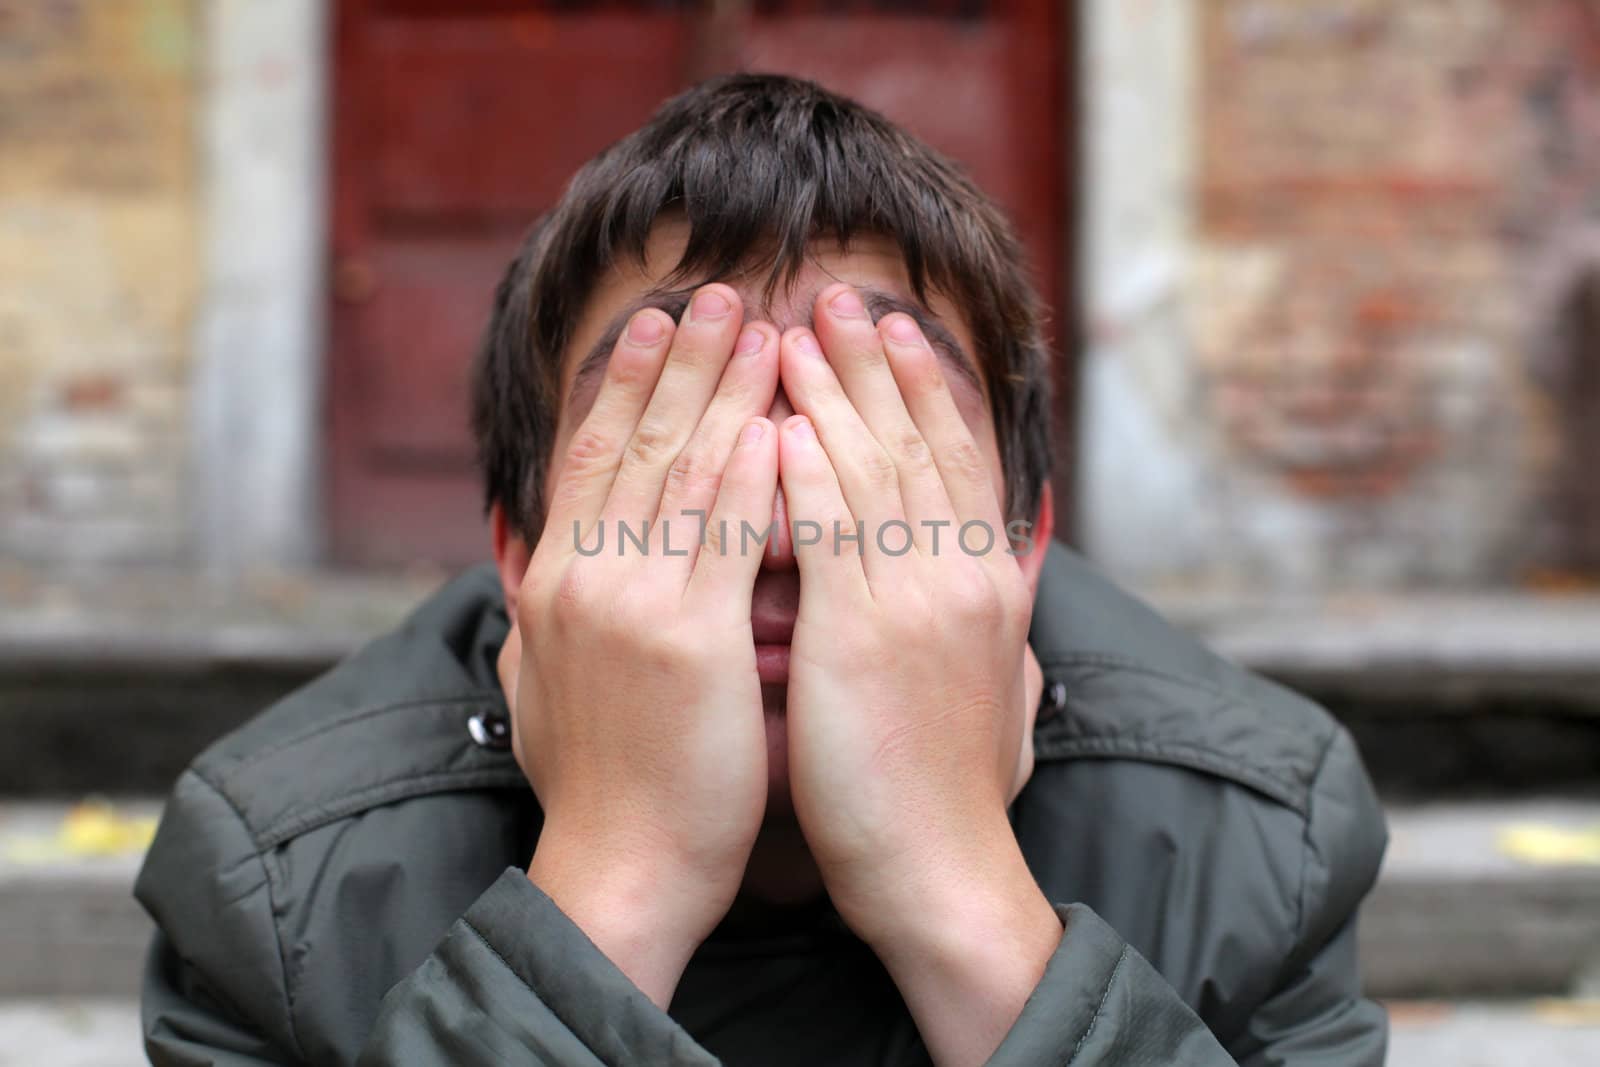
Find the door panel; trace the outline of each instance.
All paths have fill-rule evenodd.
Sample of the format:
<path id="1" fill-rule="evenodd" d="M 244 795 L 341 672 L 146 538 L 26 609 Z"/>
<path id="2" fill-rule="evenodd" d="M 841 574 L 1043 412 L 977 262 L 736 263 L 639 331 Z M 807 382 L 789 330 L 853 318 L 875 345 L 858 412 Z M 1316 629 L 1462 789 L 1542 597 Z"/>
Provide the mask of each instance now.
<path id="1" fill-rule="evenodd" d="M 605 146 L 641 125 L 667 96 L 716 70 L 759 69 L 809 76 L 878 108 L 963 163 L 1017 220 L 1045 294 L 1065 292 L 1063 69 L 1069 55 L 1056 2 L 951 0 L 942 3 L 726 2 L 537 3 L 526 0 L 341 0 L 337 8 L 333 148 L 333 250 L 327 427 L 327 509 L 331 555 L 346 564 L 394 564 L 422 558 L 457 565 L 488 556 L 467 420 L 466 374 L 499 277 L 527 226 L 553 204 L 576 168 Z"/>

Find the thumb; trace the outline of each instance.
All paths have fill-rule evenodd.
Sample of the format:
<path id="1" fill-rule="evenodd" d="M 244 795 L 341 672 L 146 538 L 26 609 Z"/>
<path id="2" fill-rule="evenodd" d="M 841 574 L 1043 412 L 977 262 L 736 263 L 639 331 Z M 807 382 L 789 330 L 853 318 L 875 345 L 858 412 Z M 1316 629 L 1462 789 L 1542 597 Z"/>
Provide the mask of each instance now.
<path id="1" fill-rule="evenodd" d="M 1024 723 L 1015 779 L 1008 799 L 1013 802 L 1031 777 L 1034 767 L 1033 734 L 1043 690 L 1043 678 L 1042 669 L 1030 645 L 1025 647 L 1024 664 Z"/>
<path id="2" fill-rule="evenodd" d="M 497 659 L 497 674 L 509 709 L 514 712 L 516 705 L 516 694 L 521 662 L 521 643 L 519 629 L 514 618 L 510 629 Z"/>

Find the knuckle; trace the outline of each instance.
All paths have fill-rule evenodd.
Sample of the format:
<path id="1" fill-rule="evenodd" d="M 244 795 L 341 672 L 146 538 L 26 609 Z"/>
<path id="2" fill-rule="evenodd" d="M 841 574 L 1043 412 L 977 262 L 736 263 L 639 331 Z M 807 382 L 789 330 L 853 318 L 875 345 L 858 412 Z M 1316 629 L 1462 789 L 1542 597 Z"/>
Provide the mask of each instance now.
<path id="1" fill-rule="evenodd" d="M 953 476 L 969 482 L 979 483 L 988 481 L 987 465 L 981 452 L 971 439 L 963 436 L 959 440 L 952 442 L 946 450 L 946 459 Z"/>
<path id="2" fill-rule="evenodd" d="M 673 461 L 667 473 L 668 493 L 679 499 L 694 499 L 709 493 L 714 495 L 722 481 L 722 472 L 709 462 L 704 448 L 691 446 L 680 453 Z"/>
<path id="3" fill-rule="evenodd" d="M 703 642 L 696 640 L 693 634 L 679 626 L 635 626 L 631 619 L 625 623 L 625 635 L 637 649 L 639 656 L 644 662 L 661 669 L 678 670 L 695 663 L 703 653 Z"/>
<path id="4" fill-rule="evenodd" d="M 645 421 L 639 424 L 630 438 L 626 447 L 626 457 L 631 463 L 652 468 L 666 462 L 672 448 L 672 436 L 666 428 L 652 422 Z"/>
<path id="5" fill-rule="evenodd" d="M 587 427 L 580 427 L 567 448 L 567 459 L 569 464 L 578 468 L 590 466 L 615 454 L 617 450 L 615 443 L 609 436 Z"/>
<path id="6" fill-rule="evenodd" d="M 869 488 L 879 492 L 886 492 L 898 489 L 898 474 L 892 458 L 881 447 L 867 450 L 861 458 L 862 472 Z"/>
<path id="7" fill-rule="evenodd" d="M 551 592 L 550 609 L 559 621 L 570 622 L 583 616 L 588 611 L 591 585 L 587 568 L 574 564 L 564 569 Z"/>
<path id="8" fill-rule="evenodd" d="M 925 438 L 913 427 L 905 427 L 899 431 L 895 438 L 894 446 L 896 454 L 907 469 L 921 473 L 932 468 L 934 464 L 931 450 Z"/>
<path id="9" fill-rule="evenodd" d="M 955 611 L 965 622 L 986 627 L 996 627 L 1007 621 L 1007 606 L 997 591 L 984 575 L 969 568 L 962 568 L 962 577 L 953 579 L 950 584 Z"/>

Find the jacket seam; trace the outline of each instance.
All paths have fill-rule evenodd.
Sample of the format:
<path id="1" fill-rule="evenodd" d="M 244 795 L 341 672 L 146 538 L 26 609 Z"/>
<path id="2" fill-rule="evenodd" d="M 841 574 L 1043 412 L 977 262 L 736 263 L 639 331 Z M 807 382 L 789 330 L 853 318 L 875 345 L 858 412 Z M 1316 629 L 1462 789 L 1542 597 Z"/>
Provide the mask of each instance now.
<path id="1" fill-rule="evenodd" d="M 1041 661 L 1041 671 L 1045 673 L 1052 669 L 1067 668 L 1075 666 L 1092 666 L 1113 667 L 1158 678 L 1203 691 L 1230 704 L 1240 704 L 1239 694 L 1228 691 L 1192 674 L 1177 673 L 1150 666 L 1142 661 L 1127 658 L 1111 653 L 1071 653 Z"/>
<path id="2" fill-rule="evenodd" d="M 1077 1060 L 1086 1042 L 1094 1030 L 1103 1013 L 1115 982 L 1129 954 L 1129 947 L 1124 945 L 1107 980 L 1102 996 L 1087 1027 L 1076 1043 L 1067 1063 L 1068 1067 Z"/>
<path id="3" fill-rule="evenodd" d="M 463 916 L 461 920 L 463 924 L 526 990 L 539 1002 L 599 1061 L 603 1063 L 607 1062 L 597 1049 L 593 1048 L 588 1037 L 578 1032 L 571 1022 L 556 1011 L 555 1004 L 535 983 L 521 973 L 473 922 L 468 916 Z"/>
<path id="4" fill-rule="evenodd" d="M 280 976 L 285 1006 L 285 1018 L 294 1053 L 303 1061 L 307 1058 L 299 1037 L 295 1017 L 295 998 L 288 974 L 287 957 L 277 916 L 279 911 L 271 873 L 267 866 L 262 850 L 255 848 L 254 855 L 261 868 L 269 905 L 269 921 L 280 968 Z M 238 821 L 248 840 L 254 843 L 249 824 L 239 807 L 219 786 L 197 770 L 192 770 L 193 776 L 221 799 Z"/>
<path id="5" fill-rule="evenodd" d="M 375 706 L 363 707 L 346 715 L 329 719 L 267 747 L 254 751 L 248 756 L 228 765 L 223 776 L 228 778 L 277 754 L 328 733 L 387 713 L 404 710 L 423 710 L 479 703 L 491 698 L 494 694 L 489 690 L 478 690 L 471 693 L 452 696 L 391 702 Z"/>
<path id="6" fill-rule="evenodd" d="M 1317 788 L 1339 736 L 1337 729 L 1332 732 L 1321 753 L 1307 795 L 1303 834 L 1300 884 L 1297 892 L 1294 940 L 1289 959 L 1297 966 L 1301 947 L 1305 938 L 1309 906 L 1311 857 L 1316 850 L 1313 837 L 1315 806 Z M 1284 973 L 1279 975 L 1279 985 L 1288 975 Z"/>
<path id="7" fill-rule="evenodd" d="M 1082 737 L 1052 742 L 1047 737 L 1035 757 L 1042 762 L 1080 758 L 1130 759 L 1176 766 L 1212 775 L 1256 791 L 1304 817 L 1309 809 L 1308 791 L 1300 784 L 1219 753 L 1216 749 L 1184 742 L 1149 742 L 1110 737 Z"/>
<path id="8" fill-rule="evenodd" d="M 463 916 L 461 922 L 505 968 L 530 993 L 544 1004 L 545 999 L 533 985 L 510 962 L 476 925 L 472 921 L 469 916 Z"/>
<path id="9" fill-rule="evenodd" d="M 527 781 L 519 770 L 489 767 L 467 771 L 431 772 L 382 782 L 342 796 L 307 812 L 297 812 L 280 818 L 255 836 L 257 847 L 264 850 L 364 810 L 401 800 L 478 787 L 498 787 L 513 788 Z"/>

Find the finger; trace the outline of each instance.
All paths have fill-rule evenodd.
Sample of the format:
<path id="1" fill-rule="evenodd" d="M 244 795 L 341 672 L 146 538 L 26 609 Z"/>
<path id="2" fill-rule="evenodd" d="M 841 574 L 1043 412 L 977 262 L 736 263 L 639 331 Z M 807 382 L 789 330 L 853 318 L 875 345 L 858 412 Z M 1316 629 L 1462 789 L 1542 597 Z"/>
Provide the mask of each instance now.
<path id="1" fill-rule="evenodd" d="M 708 522 L 708 512 L 718 503 L 721 484 L 742 433 L 752 419 L 769 411 L 776 391 L 778 375 L 777 330 L 768 324 L 749 324 L 744 327 L 713 398 L 692 437 L 669 469 L 658 513 L 663 524 L 672 523 L 670 535 L 672 545 L 687 544 L 686 566 L 692 567 L 701 547 L 699 532 Z M 776 433 L 769 442 L 776 464 Z M 771 493 L 764 505 L 770 514 Z"/>
<path id="2" fill-rule="evenodd" d="M 857 291 L 843 283 L 827 288 L 820 294 L 813 312 L 817 335 L 830 369 L 834 372 L 843 392 L 867 428 L 895 465 L 907 519 L 920 529 L 927 522 L 951 522 L 955 514 L 929 446 L 909 412 L 884 351 L 884 342 Z"/>
<path id="3" fill-rule="evenodd" d="M 847 607 L 870 599 L 862 557 L 850 546 L 840 550 L 833 535 L 836 530 L 853 530 L 854 520 L 847 505 L 834 468 L 818 437 L 811 420 L 802 414 L 788 418 L 781 429 L 779 474 L 794 535 L 793 547 L 802 582 L 801 607 L 818 603 L 832 607 Z"/>
<path id="4" fill-rule="evenodd" d="M 1035 763 L 1033 743 L 1033 734 L 1043 690 L 1043 676 L 1041 667 L 1030 645 L 1025 645 L 1024 666 L 1024 719 L 1016 772 L 1007 802 L 1014 801 L 1031 777 Z"/>
<path id="5" fill-rule="evenodd" d="M 959 523 L 978 521 L 990 523 L 998 542 L 1003 543 L 1004 535 L 1001 507 L 986 461 L 954 401 L 935 353 L 914 321 L 903 313 L 886 316 L 878 325 L 888 361 L 909 412 L 928 445 Z"/>
<path id="6" fill-rule="evenodd" d="M 686 595 L 733 610 L 738 618 L 748 621 L 753 587 L 766 545 L 771 541 L 772 508 L 778 480 L 779 447 L 777 430 L 770 421 L 762 417 L 748 420 L 739 433 L 721 479 L 720 489 L 706 522 L 706 540 L 696 559 Z"/>
<path id="7" fill-rule="evenodd" d="M 697 291 L 677 330 L 656 386 L 625 447 L 622 460 L 602 513 L 608 520 L 641 524 L 655 520 L 669 470 L 700 423 L 731 356 L 741 324 L 740 303 L 737 293 L 726 285 L 712 284 Z"/>
<path id="8" fill-rule="evenodd" d="M 851 516 L 864 524 L 869 535 L 865 551 L 874 551 L 872 534 L 885 528 L 886 523 L 907 522 L 898 473 L 891 458 L 868 429 L 846 395 L 812 332 L 798 327 L 786 333 L 782 339 L 781 375 L 786 395 L 799 414 L 805 415 L 824 451 Z"/>
<path id="9" fill-rule="evenodd" d="M 518 624 L 514 620 L 497 659 L 497 674 L 504 694 L 509 705 L 515 708 L 515 698 L 520 668 L 521 646 Z"/>
<path id="10" fill-rule="evenodd" d="M 519 765 L 526 769 L 522 754 L 517 700 L 523 650 L 518 623 L 513 613 L 510 629 L 496 661 L 496 670 L 509 712 L 512 752 Z"/>
<path id="11" fill-rule="evenodd" d="M 557 529 L 574 523 L 585 535 L 601 514 L 623 459 L 625 447 L 648 404 L 662 373 L 676 328 L 669 316 L 657 309 L 649 308 L 636 312 L 616 342 L 593 406 L 578 428 L 563 457 L 552 491 L 546 526 Z"/>

